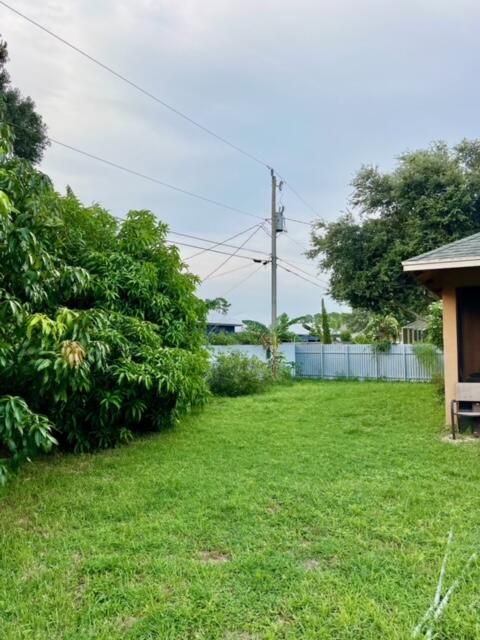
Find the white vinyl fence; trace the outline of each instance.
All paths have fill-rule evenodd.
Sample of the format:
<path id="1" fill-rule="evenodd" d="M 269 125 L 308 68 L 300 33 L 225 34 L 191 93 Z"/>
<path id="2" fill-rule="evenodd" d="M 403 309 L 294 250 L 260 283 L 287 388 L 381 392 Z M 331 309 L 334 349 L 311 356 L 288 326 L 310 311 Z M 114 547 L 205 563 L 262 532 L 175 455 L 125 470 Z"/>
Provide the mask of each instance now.
<path id="1" fill-rule="evenodd" d="M 344 344 L 336 344 L 326 345 L 319 343 L 296 344 L 296 363 L 297 375 L 301 377 L 334 379 L 340 378 L 379 379 L 387 380 L 426 381 L 431 380 L 431 373 L 422 366 L 415 354 L 412 345 L 392 345 L 389 351 L 384 353 L 379 352 L 370 345 Z M 439 369 L 443 363 L 443 355 L 438 351 Z"/>
<path id="2" fill-rule="evenodd" d="M 215 354 L 221 353 L 240 352 L 251 356 L 255 356 L 265 362 L 267 361 L 267 357 L 265 349 L 260 345 L 213 345 L 208 348 Z M 282 343 L 279 348 L 280 351 L 283 355 L 287 363 L 296 363 L 296 347 L 295 343 Z"/>
<path id="3" fill-rule="evenodd" d="M 338 343 L 327 345 L 320 343 L 283 343 L 280 347 L 280 351 L 284 355 L 286 363 L 295 363 L 296 376 L 304 378 L 321 378 L 325 379 L 348 378 L 405 381 L 431 381 L 431 372 L 425 369 L 416 357 L 412 345 L 393 345 L 389 351 L 384 353 L 376 351 L 371 345 L 343 344 Z M 211 346 L 212 353 L 217 353 L 237 351 L 258 357 L 266 362 L 266 354 L 264 349 L 258 345 Z M 443 354 L 438 350 L 439 371 L 443 366 Z"/>

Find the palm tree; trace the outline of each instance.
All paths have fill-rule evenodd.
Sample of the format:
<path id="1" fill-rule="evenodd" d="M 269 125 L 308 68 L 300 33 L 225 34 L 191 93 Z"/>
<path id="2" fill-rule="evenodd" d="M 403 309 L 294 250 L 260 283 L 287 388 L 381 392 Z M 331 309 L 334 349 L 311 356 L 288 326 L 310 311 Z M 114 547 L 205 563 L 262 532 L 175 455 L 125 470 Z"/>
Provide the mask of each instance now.
<path id="1" fill-rule="evenodd" d="M 244 320 L 242 321 L 246 328 L 246 331 L 256 338 L 257 343 L 271 346 L 272 342 L 272 337 L 275 336 L 277 342 L 293 342 L 296 336 L 290 329 L 291 326 L 298 323 L 300 324 L 305 321 L 305 316 L 290 318 L 285 312 L 278 316 L 273 331 L 265 325 L 259 322 L 251 320 Z"/>
<path id="2" fill-rule="evenodd" d="M 317 314 L 305 316 L 303 320 L 302 325 L 306 331 L 308 331 L 309 335 L 318 338 L 321 343 L 323 337 L 322 324 L 322 317 L 321 312 Z"/>

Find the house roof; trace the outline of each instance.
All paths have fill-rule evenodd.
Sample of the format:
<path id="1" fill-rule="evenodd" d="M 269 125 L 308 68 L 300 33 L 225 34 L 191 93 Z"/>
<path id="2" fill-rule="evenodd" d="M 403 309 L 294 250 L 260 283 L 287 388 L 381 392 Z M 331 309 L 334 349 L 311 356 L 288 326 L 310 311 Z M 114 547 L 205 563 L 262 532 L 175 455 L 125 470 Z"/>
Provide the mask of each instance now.
<path id="1" fill-rule="evenodd" d="M 480 266 L 480 233 L 478 233 L 445 245 L 431 251 L 419 255 L 402 262 L 404 271 L 420 271 L 424 269 L 441 269 L 450 268 L 473 267 Z"/>
<path id="2" fill-rule="evenodd" d="M 426 329 L 428 325 L 426 320 L 419 318 L 408 324 L 403 326 L 402 329 L 404 329 L 425 330 Z"/>
<path id="3" fill-rule="evenodd" d="M 207 324 L 211 325 L 234 326 L 242 326 L 242 323 L 230 318 L 229 318 L 222 314 L 218 313 L 208 313 Z"/>

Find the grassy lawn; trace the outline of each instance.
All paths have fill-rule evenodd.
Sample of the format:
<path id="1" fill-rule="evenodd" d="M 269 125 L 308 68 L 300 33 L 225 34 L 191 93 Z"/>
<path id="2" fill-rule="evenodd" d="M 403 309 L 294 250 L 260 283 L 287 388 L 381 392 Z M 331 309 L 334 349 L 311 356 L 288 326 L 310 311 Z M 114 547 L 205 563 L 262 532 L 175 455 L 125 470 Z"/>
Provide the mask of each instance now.
<path id="1" fill-rule="evenodd" d="M 456 532 L 445 585 L 456 577 L 473 550 L 480 550 L 480 449 L 474 445 L 453 446 L 439 441 L 444 413 L 429 385 L 344 382 L 304 382 L 257 397 L 213 401 L 203 414 L 186 419 L 177 429 L 134 442 L 127 447 L 91 456 L 59 456 L 30 464 L 0 495 L 0 637 L 5 640 L 225 639 L 406 639 L 413 628 L 432 601 L 449 528 Z M 480 563 L 473 566 L 448 606 L 434 637 L 455 640 L 480 638 Z"/>

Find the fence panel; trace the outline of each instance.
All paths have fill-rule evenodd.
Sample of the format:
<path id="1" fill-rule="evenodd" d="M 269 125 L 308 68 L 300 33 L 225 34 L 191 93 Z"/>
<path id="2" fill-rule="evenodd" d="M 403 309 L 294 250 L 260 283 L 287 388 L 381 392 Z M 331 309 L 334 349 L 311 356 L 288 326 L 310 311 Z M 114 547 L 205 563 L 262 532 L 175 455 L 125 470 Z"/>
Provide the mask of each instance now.
<path id="1" fill-rule="evenodd" d="M 267 360 L 267 355 L 265 349 L 260 345 L 239 345 L 212 345 L 208 348 L 213 354 L 239 352 L 250 356 L 254 356 L 266 362 Z M 279 348 L 279 350 L 284 357 L 286 362 L 295 364 L 296 360 L 296 352 L 294 343 L 282 343 Z"/>
<path id="2" fill-rule="evenodd" d="M 326 345 L 319 343 L 297 343 L 295 349 L 296 354 L 297 376 L 307 378 L 323 378 L 327 379 L 344 378 L 374 379 L 416 381 L 431 381 L 431 375 L 419 361 L 414 352 L 412 345 L 393 345 L 389 351 L 384 353 L 376 351 L 371 345 L 358 345 L 336 344 Z M 439 364 L 443 365 L 443 355 L 438 351 Z"/>
<path id="3" fill-rule="evenodd" d="M 286 362 L 295 363 L 297 377 L 332 379 L 340 378 L 379 379 L 397 381 L 431 381 L 431 374 L 419 361 L 414 352 L 412 345 L 392 345 L 389 351 L 384 353 L 376 351 L 371 345 L 345 344 L 336 344 L 327 345 L 320 343 L 284 343 L 279 347 L 285 358 Z M 237 351 L 266 360 L 266 351 L 259 345 L 230 345 L 209 347 L 214 354 Z M 440 368 L 443 366 L 443 355 L 439 350 L 438 355 Z"/>

